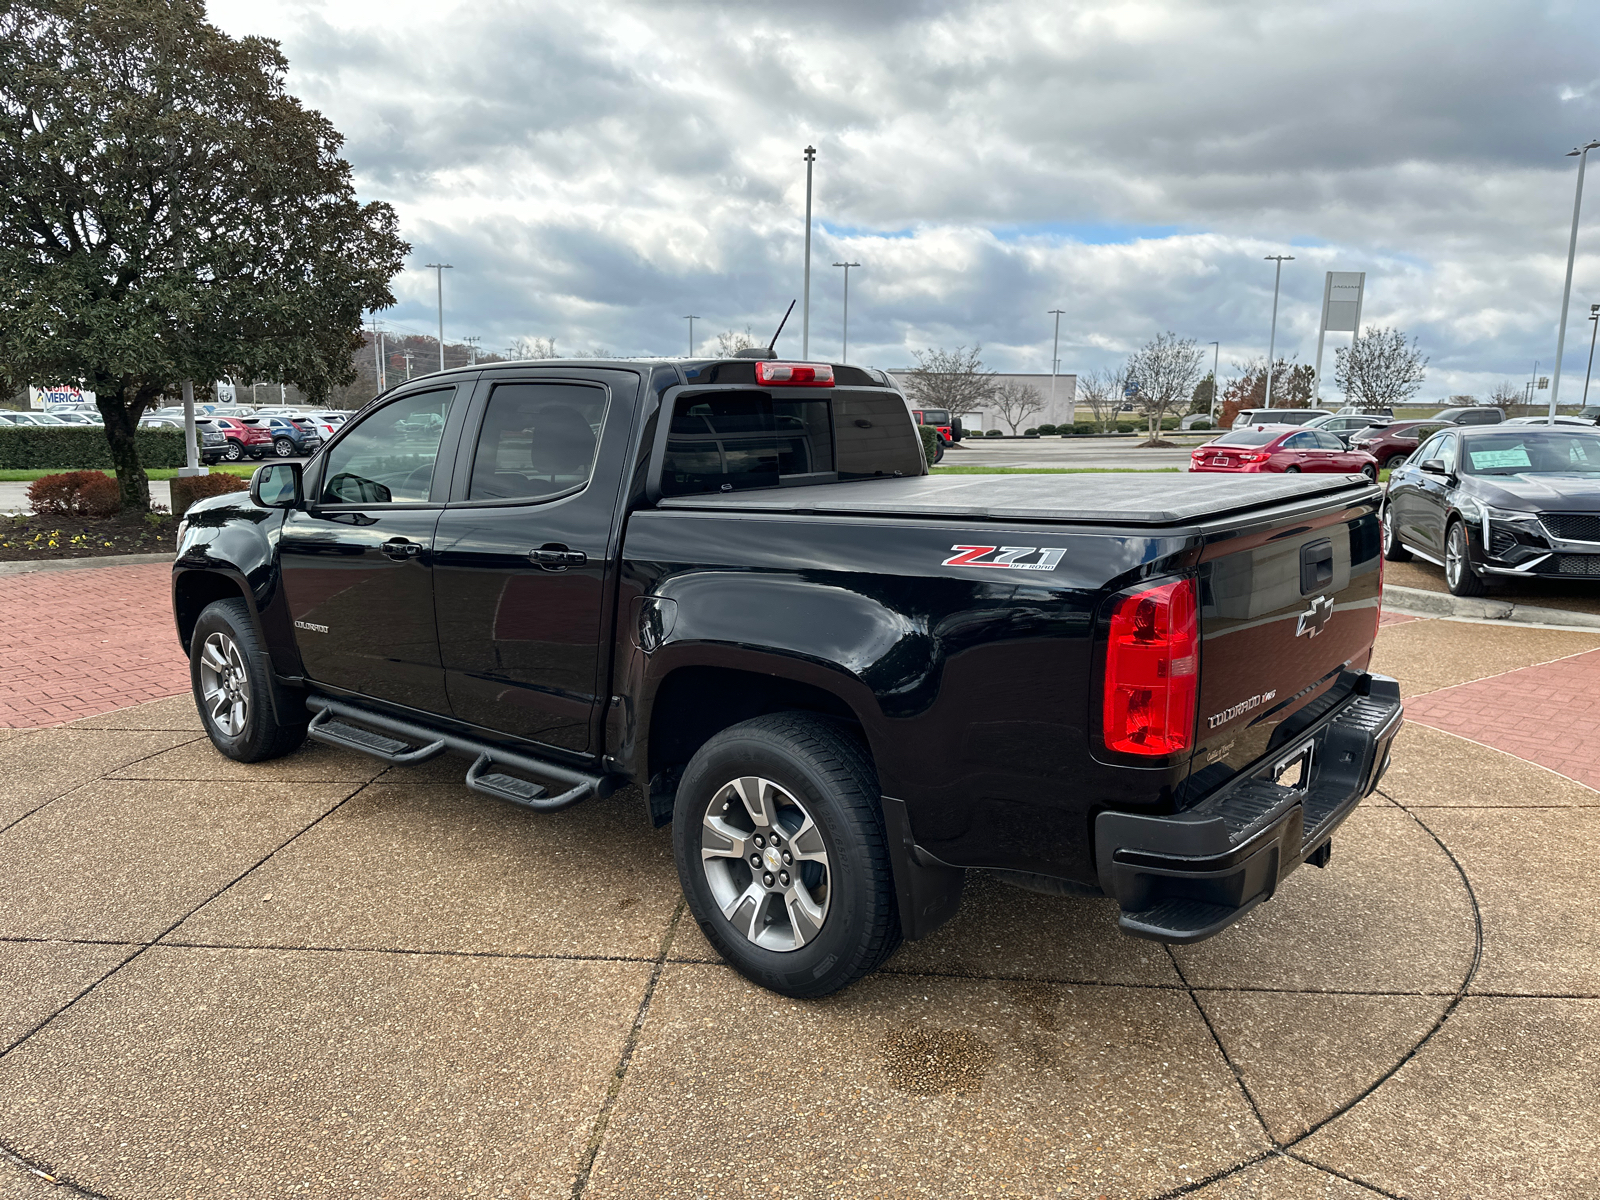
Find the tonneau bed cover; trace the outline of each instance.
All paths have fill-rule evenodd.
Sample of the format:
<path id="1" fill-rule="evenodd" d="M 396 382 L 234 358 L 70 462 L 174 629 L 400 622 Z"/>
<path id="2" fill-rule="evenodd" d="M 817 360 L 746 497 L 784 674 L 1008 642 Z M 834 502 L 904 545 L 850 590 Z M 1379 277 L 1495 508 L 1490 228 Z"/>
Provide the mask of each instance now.
<path id="1" fill-rule="evenodd" d="M 926 476 L 666 497 L 658 502 L 662 508 L 774 513 L 1033 520 L 1163 526 L 1207 520 L 1278 504 L 1369 490 L 1374 485 L 1360 474 L 1265 475 L 1152 474 Z"/>

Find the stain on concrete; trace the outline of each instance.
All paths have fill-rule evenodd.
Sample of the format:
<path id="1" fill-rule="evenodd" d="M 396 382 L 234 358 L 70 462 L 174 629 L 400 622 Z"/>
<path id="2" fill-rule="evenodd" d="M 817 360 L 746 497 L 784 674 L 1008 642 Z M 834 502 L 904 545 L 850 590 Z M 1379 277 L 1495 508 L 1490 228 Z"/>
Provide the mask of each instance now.
<path id="1" fill-rule="evenodd" d="M 889 1083 L 898 1090 L 915 1095 L 934 1095 L 955 1092 L 976 1092 L 980 1089 L 994 1058 L 994 1048 L 968 1031 L 907 1024 L 891 1032 L 882 1044 L 883 1065 Z"/>

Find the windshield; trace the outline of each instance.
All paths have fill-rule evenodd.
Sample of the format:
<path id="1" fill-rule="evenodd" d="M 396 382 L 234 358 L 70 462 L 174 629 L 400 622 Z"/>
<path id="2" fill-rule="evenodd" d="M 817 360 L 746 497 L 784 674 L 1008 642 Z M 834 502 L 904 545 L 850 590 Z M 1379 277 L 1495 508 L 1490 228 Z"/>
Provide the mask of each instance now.
<path id="1" fill-rule="evenodd" d="M 1267 429 L 1261 430 L 1251 429 L 1231 432 L 1213 441 L 1211 445 L 1263 446 L 1283 435 L 1283 429 Z"/>
<path id="2" fill-rule="evenodd" d="M 1600 475 L 1600 435 L 1575 430 L 1567 432 L 1547 428 L 1543 430 L 1524 429 L 1469 438 L 1465 442 L 1462 468 L 1464 473 L 1474 475 L 1583 474 Z"/>

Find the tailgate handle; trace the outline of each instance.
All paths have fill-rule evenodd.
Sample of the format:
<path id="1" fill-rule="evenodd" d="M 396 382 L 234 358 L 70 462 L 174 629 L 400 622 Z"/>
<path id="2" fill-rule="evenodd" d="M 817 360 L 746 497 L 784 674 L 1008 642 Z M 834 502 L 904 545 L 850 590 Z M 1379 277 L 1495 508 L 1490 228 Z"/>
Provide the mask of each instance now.
<path id="1" fill-rule="evenodd" d="M 1331 539 L 1325 538 L 1302 545 L 1300 556 L 1300 589 L 1303 596 L 1321 590 L 1331 584 L 1333 577 L 1333 549 Z"/>

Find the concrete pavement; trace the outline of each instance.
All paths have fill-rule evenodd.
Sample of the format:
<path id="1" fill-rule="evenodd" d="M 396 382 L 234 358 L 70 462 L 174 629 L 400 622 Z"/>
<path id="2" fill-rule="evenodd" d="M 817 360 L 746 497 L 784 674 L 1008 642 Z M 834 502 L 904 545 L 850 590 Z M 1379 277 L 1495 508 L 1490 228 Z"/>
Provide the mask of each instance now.
<path id="1" fill-rule="evenodd" d="M 633 790 L 547 817 L 526 814 L 464 789 L 456 759 L 401 770 L 315 744 L 279 762 L 242 767 L 216 755 L 183 695 L 0 741 L 0 1196 L 227 1197 L 1023 1196 L 1251 1198 L 1402 1196 L 1430 1200 L 1592 1196 L 1600 1191 L 1597 923 L 1586 851 L 1600 829 L 1600 768 L 1589 726 L 1599 719 L 1600 636 L 1386 617 L 1375 665 L 1402 678 L 1412 713 L 1384 787 L 1340 831 L 1329 869 L 1298 871 L 1274 899 L 1217 940 L 1174 951 L 1119 936 L 1108 901 L 1048 899 L 975 876 L 959 919 L 927 941 L 905 945 L 878 975 L 826 1002 L 795 1003 L 755 988 L 724 968 L 682 910 L 666 831 L 651 831 Z"/>

